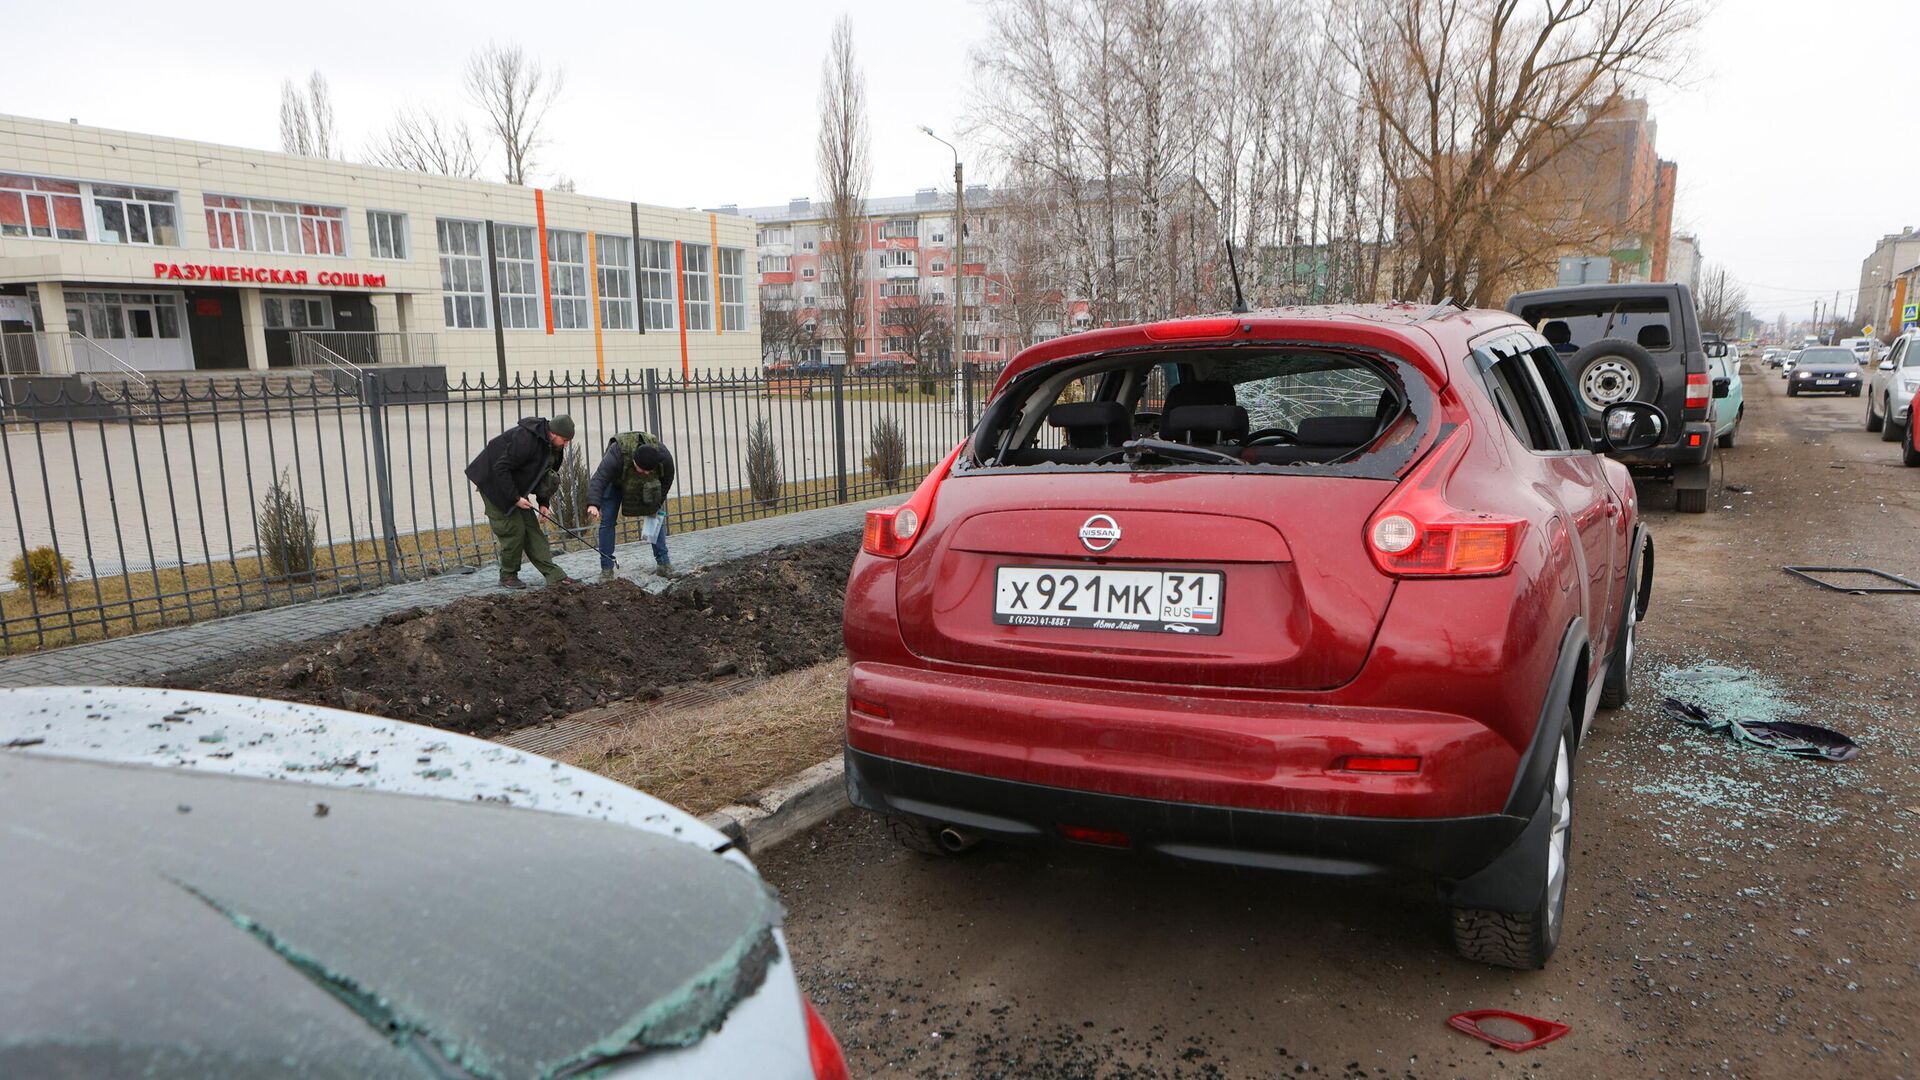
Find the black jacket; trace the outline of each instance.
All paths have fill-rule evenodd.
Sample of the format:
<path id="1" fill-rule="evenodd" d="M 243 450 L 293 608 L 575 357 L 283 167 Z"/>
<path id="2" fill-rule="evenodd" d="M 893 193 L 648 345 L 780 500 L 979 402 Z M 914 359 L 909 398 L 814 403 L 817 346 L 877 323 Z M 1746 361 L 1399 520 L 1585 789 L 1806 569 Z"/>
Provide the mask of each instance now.
<path id="1" fill-rule="evenodd" d="M 590 479 L 587 496 L 587 505 L 598 506 L 607 490 L 622 490 L 624 486 L 624 470 L 628 468 L 629 456 L 616 439 L 610 441 L 607 451 Z M 675 475 L 674 459 L 665 446 L 655 442 L 655 447 L 664 456 L 658 472 L 662 500 L 671 489 Z"/>
<path id="2" fill-rule="evenodd" d="M 554 487 L 548 476 L 561 465 L 563 451 L 553 447 L 549 435 L 549 421 L 543 417 L 528 417 L 520 420 L 518 424 L 492 439 L 467 467 L 466 475 L 486 500 L 499 510 L 509 511 L 520 498 L 532 494 L 541 506 L 547 505 Z"/>

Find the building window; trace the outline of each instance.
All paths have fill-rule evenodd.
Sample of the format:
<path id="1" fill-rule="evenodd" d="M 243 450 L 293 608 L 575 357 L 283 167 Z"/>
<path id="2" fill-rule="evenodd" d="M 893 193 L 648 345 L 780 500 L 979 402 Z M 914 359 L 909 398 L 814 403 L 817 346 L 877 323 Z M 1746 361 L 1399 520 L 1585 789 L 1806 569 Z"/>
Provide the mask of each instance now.
<path id="1" fill-rule="evenodd" d="M 803 250 L 811 251 L 815 249 L 815 241 L 811 240 L 807 240 L 803 242 Z"/>
<path id="2" fill-rule="evenodd" d="M 643 309 L 644 327 L 647 331 L 672 330 L 677 326 L 675 314 L 674 263 L 673 245 L 670 241 L 642 240 L 640 244 L 640 281 Z"/>
<path id="3" fill-rule="evenodd" d="M 894 249 L 885 254 L 885 264 L 889 266 L 896 266 L 911 267 L 915 265 L 915 252 L 911 249 Z"/>
<path id="4" fill-rule="evenodd" d="M 758 246 L 782 245 L 791 243 L 791 230 L 783 228 L 762 228 L 758 234 Z"/>
<path id="5" fill-rule="evenodd" d="M 890 296 L 909 296 L 917 294 L 918 284 L 918 279 L 898 279 L 889 281 L 885 285 L 884 294 Z"/>
<path id="6" fill-rule="evenodd" d="M 945 264 L 940 261 L 935 261 L 931 263 L 929 268 L 931 273 L 938 274 L 944 272 Z"/>
<path id="7" fill-rule="evenodd" d="M 801 273 L 802 278 L 807 279 L 811 279 L 815 277 L 815 272 L 813 268 L 804 268 Z"/>
<path id="8" fill-rule="evenodd" d="M 544 325 L 541 310 L 536 232 L 533 226 L 495 225 L 495 280 L 499 297 L 502 327 L 509 329 L 541 329 Z"/>
<path id="9" fill-rule="evenodd" d="M 551 230 L 547 238 L 553 325 L 555 329 L 592 329 L 586 265 L 586 238 L 583 232 Z"/>
<path id="10" fill-rule="evenodd" d="M 375 258 L 401 260 L 408 258 L 407 219 L 404 213 L 370 210 L 367 214 L 370 239 L 370 255 Z"/>
<path id="11" fill-rule="evenodd" d="M 945 237 L 943 232 L 934 232 L 931 236 L 931 243 L 937 244 L 941 244 L 945 242 Z"/>
<path id="12" fill-rule="evenodd" d="M 329 329 L 333 326 L 331 306 L 325 297 L 285 296 L 267 296 L 262 298 L 265 328 L 270 329 L 305 330 L 310 329 Z"/>
<path id="13" fill-rule="evenodd" d="M 204 197 L 210 246 L 216 249 L 292 254 L 345 256 L 344 212 L 341 208 L 262 199 L 252 199 L 208 194 Z"/>
<path id="14" fill-rule="evenodd" d="M 981 339 L 978 334 L 965 334 L 963 337 L 963 343 L 962 347 L 964 352 L 976 352 L 980 351 Z"/>
<path id="15" fill-rule="evenodd" d="M 743 271 L 744 253 L 741 249 L 721 248 L 718 253 L 721 329 L 727 332 L 740 332 L 746 329 L 745 281 Z"/>
<path id="16" fill-rule="evenodd" d="M 917 228 L 914 219 L 894 219 L 886 222 L 883 227 L 882 239 L 910 238 L 917 236 Z"/>
<path id="17" fill-rule="evenodd" d="M 86 220 L 78 183 L 65 181 L 0 174 L 0 236 L 77 240 L 86 240 Z"/>
<path id="18" fill-rule="evenodd" d="M 96 184 L 91 185 L 97 225 L 97 238 L 100 242 L 168 246 L 178 246 L 175 192 L 164 190 Z"/>
<path id="19" fill-rule="evenodd" d="M 790 256 L 784 255 L 761 255 L 758 263 L 759 273 L 781 273 L 790 271 Z"/>
<path id="20" fill-rule="evenodd" d="M 683 243 L 682 250 L 684 307 L 686 315 L 686 330 L 691 331 L 710 331 L 714 329 L 711 281 L 710 247 L 701 244 Z"/>
<path id="21" fill-rule="evenodd" d="M 439 250 L 445 326 L 449 328 L 482 329 L 489 327 L 484 255 L 480 222 L 437 219 L 436 224 Z"/>
<path id="22" fill-rule="evenodd" d="M 614 330 L 630 330 L 635 328 L 632 254 L 631 239 L 597 234 L 594 246 L 602 328 Z"/>

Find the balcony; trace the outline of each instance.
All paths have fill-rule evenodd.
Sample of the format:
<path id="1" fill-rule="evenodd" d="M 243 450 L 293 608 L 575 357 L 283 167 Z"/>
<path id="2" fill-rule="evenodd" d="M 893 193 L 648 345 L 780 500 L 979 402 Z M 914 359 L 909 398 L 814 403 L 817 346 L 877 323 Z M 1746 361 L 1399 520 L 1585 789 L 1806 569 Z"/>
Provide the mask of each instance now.
<path id="1" fill-rule="evenodd" d="M 919 266 L 908 264 L 910 265 L 889 265 L 882 268 L 882 275 L 885 280 L 912 279 L 919 277 Z"/>

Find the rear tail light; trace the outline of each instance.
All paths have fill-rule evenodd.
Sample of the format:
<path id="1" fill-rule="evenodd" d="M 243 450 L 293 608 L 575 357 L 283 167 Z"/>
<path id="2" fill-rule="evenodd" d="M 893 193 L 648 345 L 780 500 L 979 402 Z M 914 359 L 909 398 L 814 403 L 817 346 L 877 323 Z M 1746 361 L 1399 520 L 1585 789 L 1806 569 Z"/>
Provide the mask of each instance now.
<path id="1" fill-rule="evenodd" d="M 952 466 L 965 443 L 961 443 L 941 461 L 903 505 L 867 511 L 863 532 L 863 549 L 869 554 L 897 559 L 909 553 L 919 536 L 924 532 L 932 514 L 937 488 Z"/>
<path id="2" fill-rule="evenodd" d="M 1385 573 L 1401 576 L 1488 576 L 1506 572 L 1516 556 L 1526 522 L 1519 518 L 1462 510 L 1446 502 L 1444 484 L 1463 458 L 1471 436 L 1463 425 L 1443 437 L 1442 442 L 1402 483 L 1369 523 L 1367 533 L 1368 548 L 1377 566 Z"/>
<path id="3" fill-rule="evenodd" d="M 810 1061 L 815 1080 L 850 1080 L 850 1074 L 841 1048 L 832 1032 L 810 1002 L 803 999 L 805 1011 Z"/>
<path id="4" fill-rule="evenodd" d="M 1708 375 L 1704 373 L 1690 373 L 1687 377 L 1686 385 L 1685 408 L 1706 408 L 1711 398 L 1711 387 Z"/>
<path id="5" fill-rule="evenodd" d="M 1419 772 L 1421 758 L 1416 756 L 1354 755 L 1339 759 L 1334 766 L 1334 770 L 1367 773 L 1399 773 L 1410 774 Z"/>

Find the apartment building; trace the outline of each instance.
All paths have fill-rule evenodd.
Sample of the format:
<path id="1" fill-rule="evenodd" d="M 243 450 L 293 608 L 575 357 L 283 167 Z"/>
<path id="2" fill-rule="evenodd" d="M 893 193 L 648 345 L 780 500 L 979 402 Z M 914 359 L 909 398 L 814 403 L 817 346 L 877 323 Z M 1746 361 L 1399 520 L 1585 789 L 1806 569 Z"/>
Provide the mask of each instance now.
<path id="1" fill-rule="evenodd" d="M 953 194 L 926 188 L 910 196 L 871 198 L 864 206 L 859 286 L 860 330 L 850 357 L 845 355 L 830 316 L 842 300 L 823 255 L 830 239 L 825 204 L 804 197 L 782 206 L 721 209 L 742 215 L 757 224 L 758 287 L 768 306 L 792 312 L 800 332 L 789 356 L 768 356 L 769 361 L 847 363 L 861 367 L 878 361 L 943 365 L 952 361 L 951 330 L 956 282 L 962 282 L 962 360 L 973 363 L 1002 361 L 1032 342 L 1060 336 L 1063 320 L 1084 319 L 1084 305 L 1063 305 L 1059 317 L 1023 321 L 1010 316 L 1014 274 L 1004 262 L 1001 234 L 1006 223 L 990 187 L 976 184 L 966 191 L 965 267 L 956 265 Z"/>
<path id="2" fill-rule="evenodd" d="M 753 223 L 740 217 L 38 120 L 0 115 L 0 336 L 9 373 L 69 374 L 284 368 L 345 360 L 360 364 L 408 363 L 443 367 L 450 377 L 704 369 L 757 366 L 760 361 Z"/>

